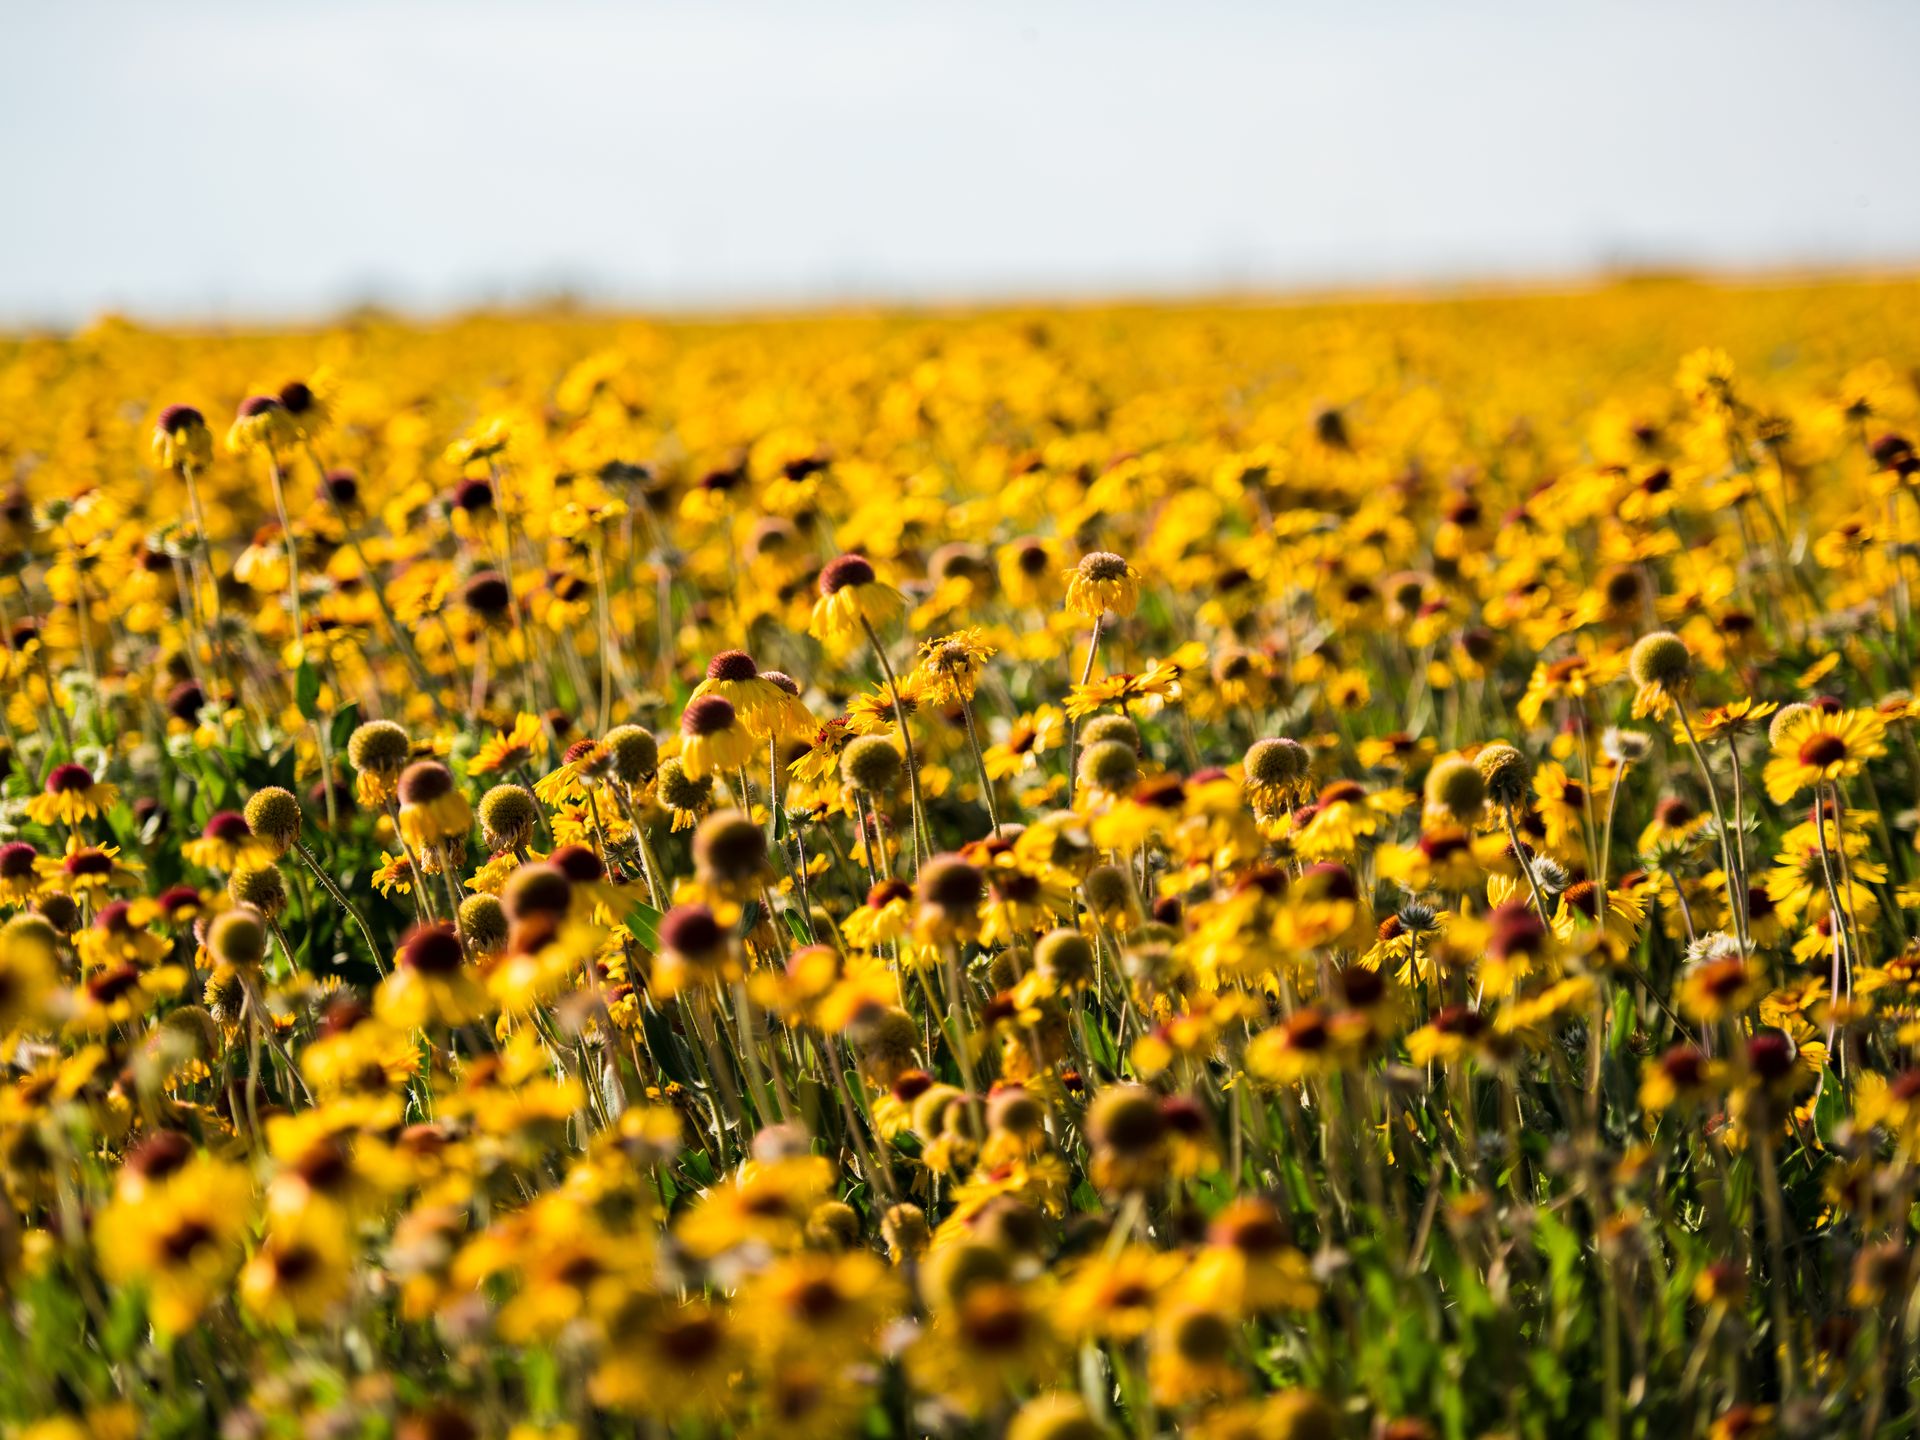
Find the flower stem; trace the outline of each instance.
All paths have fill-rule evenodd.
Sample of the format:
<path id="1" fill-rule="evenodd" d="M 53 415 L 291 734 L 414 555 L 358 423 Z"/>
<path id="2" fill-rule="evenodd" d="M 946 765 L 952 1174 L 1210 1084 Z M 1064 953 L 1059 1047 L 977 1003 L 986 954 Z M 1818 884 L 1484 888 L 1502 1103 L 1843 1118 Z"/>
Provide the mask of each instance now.
<path id="1" fill-rule="evenodd" d="M 901 734 L 912 803 L 915 846 L 915 865 L 916 871 L 923 857 L 929 857 L 934 853 L 931 836 L 925 817 L 916 752 L 899 691 L 898 679 L 873 626 L 862 616 L 861 625 L 872 646 L 885 678 L 896 722 Z"/>

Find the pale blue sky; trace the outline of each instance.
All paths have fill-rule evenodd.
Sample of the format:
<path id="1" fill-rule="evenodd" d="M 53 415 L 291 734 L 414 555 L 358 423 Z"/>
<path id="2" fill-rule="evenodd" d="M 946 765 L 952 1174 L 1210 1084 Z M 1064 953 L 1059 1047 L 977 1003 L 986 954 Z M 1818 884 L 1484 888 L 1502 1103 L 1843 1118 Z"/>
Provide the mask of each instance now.
<path id="1" fill-rule="evenodd" d="M 0 321 L 76 321 L 107 307 L 154 315 L 298 315 L 369 297 L 425 310 L 570 286 L 597 297 L 654 306 L 1204 291 L 1571 273 L 1617 262 L 1736 266 L 1920 261 L 1920 90 L 1908 74 L 1920 46 L 1920 5 L 1910 0 L 1608 0 L 1604 3 L 1065 3 L 598 3 L 594 0 L 310 0 L 300 7 L 241 0 L 0 0 Z"/>

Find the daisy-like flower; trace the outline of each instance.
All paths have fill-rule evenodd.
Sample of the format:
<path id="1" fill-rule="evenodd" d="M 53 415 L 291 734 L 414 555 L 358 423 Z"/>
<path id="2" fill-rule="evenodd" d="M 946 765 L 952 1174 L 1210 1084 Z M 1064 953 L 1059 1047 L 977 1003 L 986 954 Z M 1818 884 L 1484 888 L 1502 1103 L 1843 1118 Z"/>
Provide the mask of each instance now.
<path id="1" fill-rule="evenodd" d="M 1763 781 L 1770 799 L 1781 804 L 1810 787 L 1857 775 L 1866 762 L 1885 753 L 1885 724 L 1876 713 L 1864 710 L 1843 710 L 1832 714 L 1811 707 L 1797 714 L 1783 715 L 1772 736 L 1772 753 L 1763 770 Z"/>
<path id="2" fill-rule="evenodd" d="M 1760 997 L 1763 975 L 1755 962 L 1741 956 L 1731 938 L 1723 934 L 1707 936 L 1689 950 L 1701 952 L 1682 976 L 1674 994 L 1683 1013 L 1700 1024 L 1715 1024 L 1723 1019 L 1743 1013 Z"/>
<path id="3" fill-rule="evenodd" d="M 1695 737 L 1702 742 L 1725 735 L 1739 735 L 1753 728 L 1761 721 L 1773 715 L 1780 708 L 1776 702 L 1757 702 L 1749 698 L 1741 698 L 1724 705 L 1706 707 L 1691 717 Z M 1674 740 L 1684 742 L 1687 737 L 1684 727 L 1676 723 L 1674 730 Z"/>
<path id="4" fill-rule="evenodd" d="M 119 796 L 118 786 L 96 780 L 92 772 L 84 765 L 68 762 L 56 765 L 48 773 L 42 792 L 30 798 L 24 805 L 29 818 L 42 825 L 51 826 L 57 823 L 72 826 L 93 818 L 112 808 Z"/>
<path id="5" fill-rule="evenodd" d="M 149 1314 L 162 1334 L 179 1335 L 193 1326 L 208 1307 L 228 1292 L 232 1276 L 242 1260 L 255 1206 L 252 1181 L 245 1167 L 201 1157 L 156 1136 L 129 1157 L 119 1194 L 95 1224 L 95 1236 L 103 1271 L 117 1283 L 144 1287 Z"/>
<path id="6" fill-rule="evenodd" d="M 687 990 L 715 989 L 739 978 L 740 971 L 734 939 L 714 911 L 704 904 L 694 903 L 674 906 L 660 919 L 653 981 L 662 996 L 672 996 Z"/>
<path id="7" fill-rule="evenodd" d="M 1146 713 L 1154 713 L 1179 698 L 1186 667 L 1178 658 L 1151 661 L 1142 673 L 1114 673 L 1072 688 L 1065 706 L 1066 715 L 1076 721 L 1109 706 L 1126 707 L 1137 705 Z"/>
<path id="8" fill-rule="evenodd" d="M 886 943 L 906 938 L 911 934 L 913 917 L 913 890 L 905 881 L 893 879 L 880 882 L 871 888 L 862 904 L 849 913 L 841 925 L 842 933 L 850 944 L 863 949 L 876 949 Z"/>
<path id="9" fill-rule="evenodd" d="M 260 450 L 276 455 L 292 446 L 301 432 L 286 407 L 277 396 L 255 395 L 243 400 L 227 436 L 227 448 L 237 455 L 248 455 Z"/>
<path id="10" fill-rule="evenodd" d="M 89 845 L 74 836 L 69 838 L 63 854 L 56 858 L 41 858 L 35 862 L 42 877 L 42 892 L 57 891 L 98 901 L 109 891 L 132 888 L 140 883 L 141 867 L 119 860 L 120 848 L 112 845 Z"/>
<path id="11" fill-rule="evenodd" d="M 956 854 L 934 856 L 921 869 L 916 886 L 915 933 L 926 943 L 957 942 L 976 936 L 982 923 L 981 906 L 986 897 L 985 878 L 980 870 Z"/>
<path id="12" fill-rule="evenodd" d="M 0 1030 L 11 1032 L 25 1026 L 37 1026 L 52 1018 L 50 1012 L 59 990 L 58 941 L 50 925 L 29 915 L 0 928 Z"/>
<path id="13" fill-rule="evenodd" d="M 970 703 L 974 697 L 981 671 L 996 649 L 986 642 L 986 632 L 977 626 L 923 642 L 920 648 L 917 673 L 925 691 L 937 704 L 955 706 Z"/>
<path id="14" fill-rule="evenodd" d="M 847 703 L 846 727 L 853 736 L 891 735 L 897 731 L 899 714 L 903 713 L 910 719 L 919 713 L 926 685 L 916 669 L 894 682 L 883 683 L 874 691 L 853 696 Z"/>
<path id="15" fill-rule="evenodd" d="M 436 760 L 421 760 L 407 767 L 400 777 L 395 797 L 399 800 L 398 823 L 404 838 L 418 851 L 428 851 L 455 841 L 465 842 L 474 823 L 470 804 L 449 769 Z"/>
<path id="16" fill-rule="evenodd" d="M 73 992 L 66 1024 L 76 1034 L 99 1035 L 118 1027 L 138 1022 L 163 1002 L 179 994 L 186 984 L 187 971 L 179 965 L 163 965 L 147 968 L 124 961 L 90 972 Z"/>
<path id="17" fill-rule="evenodd" d="M 282 386 L 277 397 L 297 437 L 306 440 L 313 440 L 323 433 L 332 420 L 332 408 L 323 391 L 304 380 L 293 380 Z"/>
<path id="18" fill-rule="evenodd" d="M 453 924 L 437 923 L 415 928 L 399 948 L 394 969 L 381 983 L 374 997 L 375 1011 L 384 1022 L 404 1030 L 433 1025 L 458 1028 L 487 1014 L 491 1004 L 477 971 L 467 962 L 460 936 Z"/>
<path id="19" fill-rule="evenodd" d="M 403 896 L 412 894 L 415 881 L 415 872 L 404 853 L 384 854 L 381 864 L 374 868 L 370 881 L 383 896 L 390 896 L 397 892 Z"/>
<path id="20" fill-rule="evenodd" d="M 542 744 L 543 728 L 538 716 L 520 712 L 509 730 L 495 733 L 482 743 L 468 764 L 468 775 L 481 775 L 513 772 L 531 763 Z"/>
<path id="21" fill-rule="evenodd" d="M 689 774 L 679 758 L 671 757 L 660 762 L 654 798 L 671 816 L 671 830 L 676 831 L 691 830 L 714 805 L 714 787 L 710 777 L 695 777 Z"/>
<path id="22" fill-rule="evenodd" d="M 582 802 L 590 790 L 614 775 L 614 757 L 608 747 L 596 740 L 584 737 L 568 746 L 558 767 L 537 781 L 533 788 L 537 797 L 548 806 Z"/>
<path id="23" fill-rule="evenodd" d="M 742 726 L 755 737 L 763 740 L 772 736 L 806 735 L 813 729 L 812 718 L 797 696 L 761 670 L 749 652 L 735 649 L 716 653 L 707 667 L 706 676 L 692 692 L 691 700 L 716 695 L 730 703 Z"/>
<path id="24" fill-rule="evenodd" d="M 1541 765 L 1533 777 L 1536 811 L 1544 828 L 1545 849 L 1560 857 L 1585 857 L 1584 830 L 1587 799 L 1584 785 L 1557 762 L 1550 761 Z"/>
<path id="25" fill-rule="evenodd" d="M 44 877 L 38 864 L 40 855 L 32 844 L 22 841 L 12 841 L 0 846 L 0 902 L 19 906 L 30 899 L 39 891 Z"/>
<path id="26" fill-rule="evenodd" d="M 759 742 L 741 720 L 733 704 L 721 695 L 709 693 L 690 700 L 680 719 L 681 747 L 679 759 L 689 777 L 697 781 L 734 773 L 755 760 L 759 753 Z"/>
<path id="27" fill-rule="evenodd" d="M 1724 1086 L 1726 1069 L 1723 1063 L 1713 1061 L 1695 1045 L 1677 1043 L 1660 1056 L 1646 1063 L 1639 1091 L 1640 1105 L 1652 1114 L 1658 1114 L 1679 1105 L 1702 1107 L 1714 1100 Z"/>
<path id="28" fill-rule="evenodd" d="M 1086 619 L 1098 619 L 1109 611 L 1122 619 L 1131 616 L 1138 606 L 1142 576 L 1123 556 L 1110 552 L 1100 551 L 1087 554 L 1066 575 L 1065 609 Z"/>
<path id="29" fill-rule="evenodd" d="M 1391 789 L 1369 792 L 1356 781 L 1341 779 L 1322 787 L 1311 803 L 1292 813 L 1289 837 L 1298 856 L 1315 861 L 1349 856 L 1377 835 L 1388 819 L 1406 810 L 1415 798 L 1406 791 Z"/>
<path id="30" fill-rule="evenodd" d="M 1056 603 L 1060 594 L 1060 557 L 1054 541 L 1038 537 L 1027 537 L 1009 542 L 997 552 L 996 563 L 1001 591 L 1009 603 L 1020 608 L 1036 609 Z"/>
<path id="31" fill-rule="evenodd" d="M 1303 1006 L 1278 1026 L 1256 1035 L 1247 1047 L 1245 1061 L 1249 1073 L 1274 1085 L 1297 1085 L 1306 1080 L 1330 1074 L 1341 1067 L 1343 1055 L 1334 1038 L 1327 1014 L 1317 1006 Z"/>
<path id="32" fill-rule="evenodd" d="M 393 721 L 377 720 L 359 725 L 348 738 L 348 757 L 356 772 L 356 796 L 360 803 L 371 808 L 381 808 L 394 795 L 399 779 L 413 750 L 407 732 Z"/>
<path id="33" fill-rule="evenodd" d="M 100 907 L 95 916 L 93 925 L 76 937 L 75 944 L 83 960 L 90 966 L 104 969 L 123 964 L 145 967 L 154 965 L 168 953 L 171 943 L 147 927 L 158 916 L 151 901 L 143 898 L 135 901 L 117 900 Z"/>
<path id="34" fill-rule="evenodd" d="M 206 869 L 231 872 L 246 863 L 275 857 L 267 846 L 254 837 L 244 815 L 230 811 L 219 811 L 209 817 L 200 835 L 181 844 L 182 854 L 192 863 Z"/>
<path id="35" fill-rule="evenodd" d="M 212 436 L 201 411 L 191 405 L 177 404 L 166 407 L 156 419 L 151 444 L 154 461 L 164 469 L 175 470 L 187 467 L 202 471 L 211 463 L 213 443 Z"/>
<path id="36" fill-rule="evenodd" d="M 1664 717 L 1690 684 L 1694 669 L 1693 657 L 1685 641 L 1672 632 L 1660 631 L 1643 636 L 1634 646 L 1629 657 L 1629 674 L 1636 687 L 1633 711 L 1634 718 Z"/>
<path id="37" fill-rule="evenodd" d="M 352 1290 L 354 1252 L 350 1228 L 341 1225 L 331 1206 L 307 1205 L 300 1209 L 275 1215 L 259 1247 L 241 1274 L 237 1293 L 245 1307 L 270 1325 L 285 1329 L 322 1322 Z"/>
<path id="38" fill-rule="evenodd" d="M 1432 1021 L 1409 1034 L 1406 1039 L 1409 1056 L 1416 1065 L 1457 1063 L 1481 1052 L 1488 1036 L 1489 1022 L 1483 1014 L 1464 1005 L 1455 1004 L 1444 1007 L 1436 1012 Z"/>
<path id="39" fill-rule="evenodd" d="M 1582 881 L 1569 886 L 1559 897 L 1553 920 L 1554 932 L 1563 940 L 1571 940 L 1577 932 L 1602 920 L 1601 909 L 1603 898 L 1595 882 Z M 1604 930 L 1624 947 L 1631 947 L 1645 918 L 1644 902 L 1632 891 L 1609 889 L 1604 896 Z"/>
<path id="40" fill-rule="evenodd" d="M 1582 700 L 1618 678 L 1624 669 L 1624 657 L 1580 654 L 1549 662 L 1542 660 L 1536 664 L 1525 692 L 1516 707 L 1517 717 L 1529 727 L 1538 725 L 1548 705 L 1559 700 Z"/>
<path id="41" fill-rule="evenodd" d="M 823 642 L 844 644 L 862 638 L 868 629 L 876 631 L 900 614 L 905 606 L 905 597 L 891 587 L 880 582 L 870 561 L 861 555 L 849 553 L 838 556 L 822 569 L 818 583 L 819 596 L 813 607 L 808 631 Z"/>
<path id="42" fill-rule="evenodd" d="M 1054 748 L 1063 734 L 1064 718 L 1059 710 L 1049 705 L 1041 705 L 1029 714 L 1016 717 L 1002 740 L 986 748 L 984 758 L 989 777 L 996 781 L 1010 779 L 1035 769 L 1045 754 Z"/>

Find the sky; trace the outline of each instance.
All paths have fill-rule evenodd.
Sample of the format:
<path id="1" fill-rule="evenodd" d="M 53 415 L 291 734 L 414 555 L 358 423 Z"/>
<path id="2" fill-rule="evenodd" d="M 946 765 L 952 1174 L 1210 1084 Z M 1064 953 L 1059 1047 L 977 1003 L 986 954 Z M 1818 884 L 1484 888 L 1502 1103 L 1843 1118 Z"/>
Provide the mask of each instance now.
<path id="1" fill-rule="evenodd" d="M 1616 268 L 1793 268 L 1920 263 L 1920 90 L 1906 74 L 1920 43 L 1920 5 L 1910 0 L 1606 0 L 1602 3 L 1208 0 L 932 4 L 843 0 L 537 0 L 311 0 L 302 6 L 220 0 L 0 0 L 0 324 L 77 324 L 105 310 L 166 319 L 300 318 L 363 302 L 425 312 L 557 294 L 654 309 L 1234 292 L 1560 277 Z"/>

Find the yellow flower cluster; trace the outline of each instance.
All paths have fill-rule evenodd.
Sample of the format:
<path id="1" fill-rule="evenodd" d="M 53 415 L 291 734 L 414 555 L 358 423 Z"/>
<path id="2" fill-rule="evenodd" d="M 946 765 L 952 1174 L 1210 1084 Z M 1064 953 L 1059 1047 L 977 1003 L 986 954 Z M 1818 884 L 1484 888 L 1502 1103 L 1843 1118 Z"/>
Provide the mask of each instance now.
<path id="1" fill-rule="evenodd" d="M 37 1435 L 199 1434 L 1204 1437 L 1894 1433 L 1910 1416 L 1920 1137 L 1920 624 L 1919 283 L 1734 287 L 1669 283 L 1447 301 L 685 322 L 486 314 L 421 328 L 370 315 L 311 332 L 177 335 L 124 323 L 1 341 L 0 1144 L 0 1427 Z"/>

